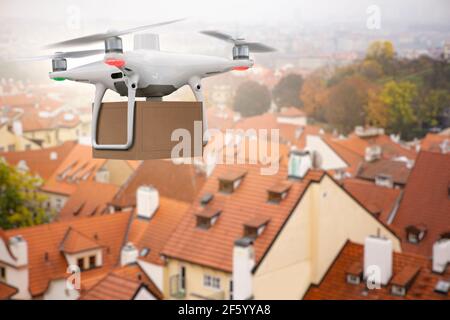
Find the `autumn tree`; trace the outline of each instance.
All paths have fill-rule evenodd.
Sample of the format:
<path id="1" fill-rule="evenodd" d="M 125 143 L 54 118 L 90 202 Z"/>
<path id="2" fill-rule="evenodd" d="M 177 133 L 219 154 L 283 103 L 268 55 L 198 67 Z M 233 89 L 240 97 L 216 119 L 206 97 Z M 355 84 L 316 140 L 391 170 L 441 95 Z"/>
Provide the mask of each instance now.
<path id="1" fill-rule="evenodd" d="M 271 103 L 271 99 L 270 92 L 266 86 L 258 84 L 257 82 L 252 81 L 248 81 L 243 83 L 238 87 L 234 100 L 234 111 L 239 112 L 243 117 L 247 117 L 259 115 L 264 113 L 268 111 Z"/>
<path id="2" fill-rule="evenodd" d="M 330 88 L 330 92 L 328 102 L 325 111 L 325 117 L 328 123 L 329 123 L 343 133 L 350 133 L 354 128 L 356 126 L 364 124 L 365 120 L 365 112 L 368 99 L 368 95 L 367 93 L 370 87 L 370 83 L 365 79 L 359 76 L 355 76 L 346 78 L 334 86 Z"/>
<path id="3" fill-rule="evenodd" d="M 420 105 L 418 112 L 418 120 L 422 128 L 429 128 L 438 126 L 440 118 L 442 117 L 446 108 L 450 107 L 450 95 L 447 90 L 439 89 L 431 90 L 425 94 L 424 98 Z"/>
<path id="4" fill-rule="evenodd" d="M 376 41 L 370 44 L 367 50 L 365 60 L 370 61 L 372 60 L 377 62 L 382 67 L 385 74 L 393 74 L 394 72 L 393 67 L 395 55 L 395 50 L 392 42 L 388 41 Z"/>
<path id="5" fill-rule="evenodd" d="M 325 121 L 325 107 L 327 103 L 328 99 L 328 88 L 326 87 L 325 80 L 319 75 L 315 74 L 308 77 L 304 81 L 300 95 L 300 98 L 303 104 L 303 108 L 309 117 L 312 117 L 319 121 Z"/>
<path id="6" fill-rule="evenodd" d="M 37 191 L 42 182 L 40 179 L 18 169 L 12 166 L 7 165 L 4 161 L 0 161 L 0 227 L 6 229 L 10 228 L 30 226 L 43 223 L 48 222 L 50 218 L 46 213 L 43 206 L 45 198 L 42 194 Z"/>
<path id="7" fill-rule="evenodd" d="M 303 77 L 298 74 L 288 74 L 280 79 L 273 89 L 272 93 L 273 99 L 278 108 L 295 106 L 293 107 L 302 107 L 302 102 L 300 98 L 300 92 L 302 87 L 303 81 Z"/>

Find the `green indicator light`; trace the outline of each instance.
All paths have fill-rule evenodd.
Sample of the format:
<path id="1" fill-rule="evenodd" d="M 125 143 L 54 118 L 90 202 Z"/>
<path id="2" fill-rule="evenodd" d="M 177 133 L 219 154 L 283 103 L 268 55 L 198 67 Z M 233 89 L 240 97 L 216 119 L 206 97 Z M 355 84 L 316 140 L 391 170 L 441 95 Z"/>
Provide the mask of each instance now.
<path id="1" fill-rule="evenodd" d="M 61 77 L 60 77 L 57 77 L 53 78 L 53 80 L 58 81 L 63 81 L 66 79 Z"/>

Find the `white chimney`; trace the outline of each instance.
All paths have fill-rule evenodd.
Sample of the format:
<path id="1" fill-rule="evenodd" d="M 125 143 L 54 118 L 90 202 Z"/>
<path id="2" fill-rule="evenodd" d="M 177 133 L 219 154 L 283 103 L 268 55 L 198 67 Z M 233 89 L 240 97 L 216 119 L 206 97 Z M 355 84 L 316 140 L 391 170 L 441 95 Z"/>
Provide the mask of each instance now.
<path id="1" fill-rule="evenodd" d="M 23 134 L 23 129 L 22 122 L 19 120 L 15 120 L 12 125 L 12 129 L 14 134 L 18 136 L 22 136 Z"/>
<path id="2" fill-rule="evenodd" d="M 364 248 L 364 278 L 376 284 L 386 285 L 392 276 L 393 262 L 393 251 L 392 242 L 390 239 L 373 236 L 370 236 L 365 239 Z"/>
<path id="3" fill-rule="evenodd" d="M 15 258 L 16 256 L 15 265 L 17 267 L 26 266 L 28 263 L 28 248 L 26 240 L 20 235 L 16 235 L 18 236 L 11 237 L 9 240 L 9 247 Z"/>
<path id="4" fill-rule="evenodd" d="M 289 155 L 288 172 L 288 176 L 292 178 L 302 178 L 307 174 L 308 170 L 312 168 L 312 156 L 310 151 L 291 150 Z"/>
<path id="5" fill-rule="evenodd" d="M 58 158 L 58 153 L 56 151 L 52 151 L 50 154 L 50 160 L 57 160 Z"/>
<path id="6" fill-rule="evenodd" d="M 234 300 L 246 300 L 251 298 L 253 294 L 252 283 L 252 270 L 255 264 L 253 241 L 248 238 L 241 238 L 235 242 L 233 250 L 233 272 L 232 276 L 233 282 L 233 296 Z"/>
<path id="7" fill-rule="evenodd" d="M 121 265 L 122 266 L 132 264 L 136 262 L 137 262 L 138 254 L 138 249 L 130 242 L 129 242 L 122 248 L 121 253 L 120 261 Z"/>
<path id="8" fill-rule="evenodd" d="M 447 265 L 450 261 L 450 239 L 448 239 L 444 238 L 439 240 L 434 243 L 433 247 L 432 270 L 435 272 L 440 273 L 444 272 Z"/>
<path id="9" fill-rule="evenodd" d="M 96 173 L 95 177 L 95 181 L 101 183 L 109 183 L 110 179 L 110 174 L 108 170 L 104 167 L 101 167 Z"/>
<path id="10" fill-rule="evenodd" d="M 365 161 L 368 162 L 374 161 L 380 159 L 382 150 L 380 146 L 378 145 L 372 145 L 365 148 Z"/>
<path id="11" fill-rule="evenodd" d="M 138 216 L 143 218 L 150 219 L 159 207 L 159 193 L 157 189 L 151 186 L 140 186 L 137 190 L 136 200 L 137 206 L 137 212 Z"/>

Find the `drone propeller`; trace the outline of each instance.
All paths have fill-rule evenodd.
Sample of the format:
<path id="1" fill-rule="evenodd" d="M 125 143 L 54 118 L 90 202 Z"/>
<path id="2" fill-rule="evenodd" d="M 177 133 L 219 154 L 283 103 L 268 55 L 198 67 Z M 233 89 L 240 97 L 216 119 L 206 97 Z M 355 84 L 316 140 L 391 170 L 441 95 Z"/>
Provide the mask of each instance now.
<path id="1" fill-rule="evenodd" d="M 94 55 L 102 54 L 104 53 L 104 49 L 98 49 L 94 50 L 85 50 L 81 51 L 63 52 L 57 52 L 53 54 L 49 55 L 38 56 L 30 57 L 26 57 L 15 59 L 15 61 L 35 61 L 53 59 L 77 58 L 81 58 Z"/>
<path id="2" fill-rule="evenodd" d="M 264 44 L 257 42 L 248 42 L 244 40 L 246 39 L 237 38 L 237 39 L 225 33 L 217 31 L 201 31 L 201 33 L 221 40 L 232 43 L 236 46 L 247 46 L 250 51 L 260 53 L 277 51 L 273 48 Z"/>
<path id="3" fill-rule="evenodd" d="M 99 33 L 86 36 L 82 37 L 55 43 L 45 46 L 45 48 L 49 48 L 62 47 L 73 46 L 89 44 L 97 42 L 104 41 L 110 38 L 118 37 L 124 35 L 141 31 L 157 27 L 174 23 L 181 21 L 186 19 L 182 18 L 184 19 L 179 19 L 162 22 L 149 25 L 132 28 L 119 31 L 110 31 L 103 33 Z"/>

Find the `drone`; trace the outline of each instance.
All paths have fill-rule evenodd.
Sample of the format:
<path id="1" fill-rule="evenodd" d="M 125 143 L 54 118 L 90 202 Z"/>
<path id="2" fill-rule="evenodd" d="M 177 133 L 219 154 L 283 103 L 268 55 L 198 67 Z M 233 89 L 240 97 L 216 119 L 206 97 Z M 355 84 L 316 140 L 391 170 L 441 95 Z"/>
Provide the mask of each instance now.
<path id="1" fill-rule="evenodd" d="M 271 52 L 276 50 L 259 42 L 249 42 L 242 38 L 234 38 L 227 34 L 217 31 L 201 31 L 201 33 L 233 44 L 232 59 L 222 57 L 168 52 L 159 50 L 159 40 L 156 34 L 136 34 L 134 40 L 134 51 L 124 51 L 121 36 L 146 30 L 178 22 L 185 19 L 179 19 L 118 31 L 109 31 L 55 43 L 44 47 L 48 49 L 85 45 L 100 42 L 104 42 L 104 49 L 64 52 L 59 52 L 49 55 L 31 58 L 31 60 L 52 59 L 52 70 L 49 74 L 50 78 L 57 81 L 68 80 L 93 84 L 95 88 L 95 95 L 93 103 L 92 134 L 92 145 L 95 150 L 128 150 L 133 143 L 135 104 L 136 98 L 144 98 L 148 101 L 162 101 L 162 97 L 167 96 L 185 85 L 189 86 L 198 102 L 203 102 L 202 85 L 202 79 L 208 77 L 234 70 L 246 70 L 252 67 L 254 63 L 250 58 L 250 52 Z M 127 139 L 125 144 L 98 144 L 97 139 L 97 126 L 103 97 L 108 89 L 128 97 L 127 108 Z M 67 69 L 67 59 L 74 58 L 80 58 L 100 54 L 105 54 L 103 60 L 76 67 L 71 69 Z M 207 131 L 207 124 L 205 107 L 203 104 L 203 131 Z"/>

